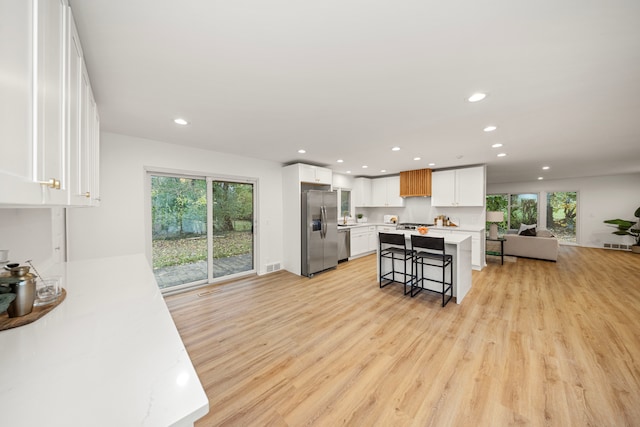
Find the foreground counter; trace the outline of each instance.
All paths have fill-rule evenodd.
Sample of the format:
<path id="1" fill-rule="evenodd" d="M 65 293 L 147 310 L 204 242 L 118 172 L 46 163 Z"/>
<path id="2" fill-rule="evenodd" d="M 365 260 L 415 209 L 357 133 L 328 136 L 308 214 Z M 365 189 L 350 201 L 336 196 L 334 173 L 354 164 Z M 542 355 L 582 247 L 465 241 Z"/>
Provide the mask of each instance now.
<path id="1" fill-rule="evenodd" d="M 0 332 L 0 426 L 190 426 L 208 412 L 208 400 L 144 256 L 133 255 L 120 257 L 66 263 L 63 268 L 63 286 L 67 291 L 67 299 L 44 317 L 31 324 Z"/>
<path id="2" fill-rule="evenodd" d="M 453 256 L 453 295 L 456 299 L 456 303 L 460 304 L 470 289 L 472 284 L 471 243 L 472 239 L 470 235 L 456 234 L 449 234 L 444 236 L 445 242 L 445 252 Z M 416 231 L 399 230 L 387 232 L 391 234 L 404 234 L 406 241 L 407 249 L 411 248 L 411 235 L 421 235 Z M 441 269 L 425 268 L 425 276 L 441 277 Z M 383 258 L 383 271 L 390 271 L 390 260 Z M 404 263 L 396 261 L 395 267 L 396 271 L 404 271 Z M 439 291 L 442 289 L 438 283 L 429 284 L 429 288 Z M 377 268 L 379 278 L 380 265 L 379 264 L 379 246 L 378 244 L 377 256 L 378 264 Z M 447 279 L 450 273 L 447 271 Z M 441 236 L 429 236 L 432 237 L 443 237 Z M 409 264 L 406 268 L 410 269 Z"/>

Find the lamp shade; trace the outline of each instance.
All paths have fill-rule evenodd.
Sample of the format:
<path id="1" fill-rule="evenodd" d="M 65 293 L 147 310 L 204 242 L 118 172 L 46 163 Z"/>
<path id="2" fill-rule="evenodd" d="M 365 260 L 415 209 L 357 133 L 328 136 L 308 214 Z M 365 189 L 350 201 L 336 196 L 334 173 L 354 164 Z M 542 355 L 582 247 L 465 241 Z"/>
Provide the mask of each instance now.
<path id="1" fill-rule="evenodd" d="M 501 211 L 488 211 L 486 215 L 486 221 L 489 222 L 503 222 L 504 220 L 504 213 Z"/>

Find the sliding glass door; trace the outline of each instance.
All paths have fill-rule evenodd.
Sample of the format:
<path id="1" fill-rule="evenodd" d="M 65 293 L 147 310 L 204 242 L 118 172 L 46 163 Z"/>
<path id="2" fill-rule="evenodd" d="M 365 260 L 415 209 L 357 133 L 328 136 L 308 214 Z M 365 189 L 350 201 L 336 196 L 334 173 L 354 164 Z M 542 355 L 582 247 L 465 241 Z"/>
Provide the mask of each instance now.
<path id="1" fill-rule="evenodd" d="M 199 177 L 149 173 L 151 217 L 151 252 L 154 274 L 161 289 L 175 289 L 214 282 L 232 276 L 255 272 L 255 239 L 254 228 L 255 212 L 254 181 L 219 180 L 214 177 Z"/>
<path id="2" fill-rule="evenodd" d="M 217 278 L 254 270 L 254 235 L 253 231 L 254 211 L 254 184 L 241 182 L 212 180 L 212 216 L 213 220 L 212 259 L 212 277 Z"/>

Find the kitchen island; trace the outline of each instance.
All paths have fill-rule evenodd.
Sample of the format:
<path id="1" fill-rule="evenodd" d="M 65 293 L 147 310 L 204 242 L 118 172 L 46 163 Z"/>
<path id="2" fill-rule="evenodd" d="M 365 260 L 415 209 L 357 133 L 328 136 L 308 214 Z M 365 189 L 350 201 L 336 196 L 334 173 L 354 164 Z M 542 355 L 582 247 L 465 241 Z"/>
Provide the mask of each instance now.
<path id="1" fill-rule="evenodd" d="M 64 263 L 61 274 L 67 297 L 59 306 L 34 323 L 0 332 L 0 424 L 13 427 L 31 426 L 190 426 L 208 412 L 208 400 L 176 328 L 144 255 L 134 255 Z"/>
<path id="2" fill-rule="evenodd" d="M 439 235 L 431 236 L 427 232 L 426 236 L 433 237 L 444 237 L 445 241 L 445 252 L 453 256 L 453 296 L 458 304 L 460 304 L 470 289 L 472 285 L 471 245 L 472 239 L 471 235 L 459 234 L 449 234 L 442 236 Z M 407 249 L 411 248 L 411 235 L 420 235 L 418 231 L 400 230 L 395 231 L 389 231 L 390 234 L 401 234 L 405 236 Z M 429 277 L 436 277 L 441 279 L 441 270 L 430 267 L 425 267 L 425 275 Z M 425 289 L 431 289 L 441 292 L 441 285 L 434 283 L 425 283 Z M 383 271 L 390 271 L 391 263 L 390 259 L 383 259 Z M 397 271 L 404 272 L 404 265 L 402 262 L 396 261 L 395 267 Z M 380 269 L 379 244 L 377 254 L 377 270 L 379 278 Z M 450 273 L 447 271 L 447 279 Z"/>

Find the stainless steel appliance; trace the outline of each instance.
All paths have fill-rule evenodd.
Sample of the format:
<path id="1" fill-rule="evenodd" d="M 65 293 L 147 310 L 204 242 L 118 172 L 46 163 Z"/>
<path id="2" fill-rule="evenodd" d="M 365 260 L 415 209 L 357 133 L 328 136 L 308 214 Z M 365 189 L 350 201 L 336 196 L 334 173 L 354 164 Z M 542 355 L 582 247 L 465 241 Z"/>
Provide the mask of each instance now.
<path id="1" fill-rule="evenodd" d="M 337 267 L 338 257 L 337 214 L 337 192 L 311 190 L 302 193 L 302 247 L 301 272 L 303 276 L 312 277 L 315 273 Z"/>
<path id="2" fill-rule="evenodd" d="M 350 253 L 350 228 L 338 228 L 338 262 L 348 260 Z"/>

